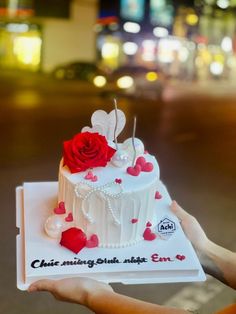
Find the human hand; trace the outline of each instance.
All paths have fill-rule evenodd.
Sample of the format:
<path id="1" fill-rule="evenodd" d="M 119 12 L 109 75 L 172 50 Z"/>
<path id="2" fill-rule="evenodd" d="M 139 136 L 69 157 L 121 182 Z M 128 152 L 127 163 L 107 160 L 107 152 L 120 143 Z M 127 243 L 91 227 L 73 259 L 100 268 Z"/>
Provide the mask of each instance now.
<path id="1" fill-rule="evenodd" d="M 200 252 L 204 251 L 207 247 L 209 240 L 206 235 L 204 231 L 199 223 L 196 218 L 188 213 L 182 208 L 178 205 L 176 201 L 173 201 L 171 205 L 171 210 L 178 218 L 179 219 L 184 232 L 195 248 L 195 249 L 200 251 Z"/>
<path id="2" fill-rule="evenodd" d="M 70 278 L 59 280 L 40 280 L 31 284 L 29 288 L 28 287 L 28 292 L 43 291 L 47 291 L 51 293 L 57 300 L 80 304 L 89 307 L 89 303 L 91 298 L 95 296 L 99 293 L 108 292 L 113 292 L 113 289 L 107 284 L 88 278 L 77 277 L 79 278 Z"/>

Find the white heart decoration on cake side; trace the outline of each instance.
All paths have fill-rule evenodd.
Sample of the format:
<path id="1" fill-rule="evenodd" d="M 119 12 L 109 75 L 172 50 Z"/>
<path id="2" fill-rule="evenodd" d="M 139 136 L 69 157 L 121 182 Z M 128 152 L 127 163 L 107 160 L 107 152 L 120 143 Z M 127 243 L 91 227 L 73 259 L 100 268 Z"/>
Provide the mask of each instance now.
<path id="1" fill-rule="evenodd" d="M 95 133 L 99 133 L 101 135 L 105 135 L 104 132 L 104 130 L 102 126 L 98 125 L 94 125 L 92 128 L 87 126 L 83 127 L 85 128 L 82 128 L 81 132 L 83 133 L 86 132 Z"/>

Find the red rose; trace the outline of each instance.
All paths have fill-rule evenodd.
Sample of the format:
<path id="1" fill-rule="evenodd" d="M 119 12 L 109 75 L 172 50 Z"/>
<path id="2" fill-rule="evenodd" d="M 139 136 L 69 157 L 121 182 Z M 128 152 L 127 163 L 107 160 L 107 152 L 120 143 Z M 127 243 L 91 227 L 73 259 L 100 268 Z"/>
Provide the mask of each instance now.
<path id="1" fill-rule="evenodd" d="M 116 150 L 109 146 L 105 137 L 97 133 L 84 132 L 76 135 L 70 140 L 63 142 L 63 149 L 64 165 L 67 165 L 72 173 L 84 171 L 90 168 L 97 167 L 105 167 L 107 163 L 112 157 Z"/>
<path id="2" fill-rule="evenodd" d="M 77 254 L 77 253 L 85 247 L 87 239 L 85 234 L 82 230 L 75 227 L 71 227 L 73 228 L 68 229 L 62 233 L 60 244 L 70 250 Z"/>

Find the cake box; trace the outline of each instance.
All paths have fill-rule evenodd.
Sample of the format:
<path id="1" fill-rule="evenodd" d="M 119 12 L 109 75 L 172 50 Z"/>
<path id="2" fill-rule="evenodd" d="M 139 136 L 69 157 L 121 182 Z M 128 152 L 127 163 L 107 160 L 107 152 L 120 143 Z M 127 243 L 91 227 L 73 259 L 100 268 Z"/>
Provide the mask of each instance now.
<path id="1" fill-rule="evenodd" d="M 119 282 L 125 284 L 169 283 L 174 282 L 183 282 L 204 281 L 206 278 L 196 254 L 190 242 L 186 237 L 177 218 L 170 211 L 171 198 L 164 184 L 160 181 L 158 188 L 161 197 L 156 200 L 155 207 L 156 227 L 151 231 L 158 235 L 154 241 L 142 241 L 134 245 L 123 248 L 83 248 L 78 255 L 59 245 L 59 240 L 49 238 L 44 231 L 44 223 L 56 202 L 58 193 L 58 182 L 36 182 L 26 183 L 16 188 L 16 225 L 19 231 L 16 238 L 17 260 L 17 288 L 25 291 L 31 283 L 40 279 L 57 279 L 80 276 L 88 277 L 109 283 Z"/>

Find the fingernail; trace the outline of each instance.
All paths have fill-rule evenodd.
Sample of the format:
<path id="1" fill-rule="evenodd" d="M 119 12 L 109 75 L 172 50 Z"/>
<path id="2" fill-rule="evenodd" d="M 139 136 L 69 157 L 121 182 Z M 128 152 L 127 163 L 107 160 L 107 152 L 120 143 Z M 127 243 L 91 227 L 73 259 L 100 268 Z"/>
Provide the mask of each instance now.
<path id="1" fill-rule="evenodd" d="M 36 286 L 31 286 L 28 288 L 28 292 L 31 292 L 29 293 L 33 292 L 37 291 L 37 290 Z"/>

